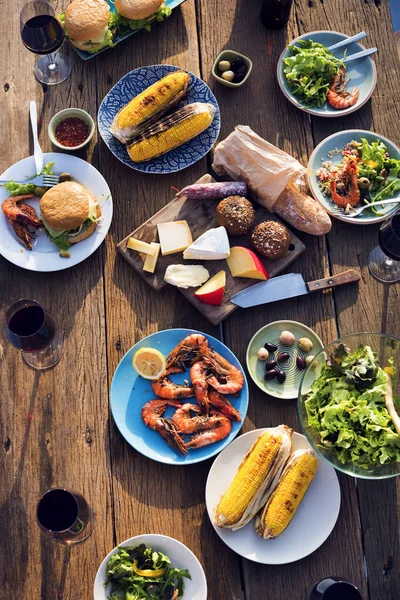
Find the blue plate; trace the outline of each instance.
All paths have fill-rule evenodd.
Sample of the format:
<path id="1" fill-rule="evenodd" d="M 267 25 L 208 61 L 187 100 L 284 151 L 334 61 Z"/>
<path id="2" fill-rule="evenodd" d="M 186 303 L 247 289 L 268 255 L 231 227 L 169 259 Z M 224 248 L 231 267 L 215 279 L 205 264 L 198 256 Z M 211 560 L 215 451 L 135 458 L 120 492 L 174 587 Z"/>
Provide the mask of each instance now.
<path id="1" fill-rule="evenodd" d="M 248 385 L 243 369 L 234 354 L 221 342 L 210 335 L 206 335 L 211 346 L 232 364 L 242 370 L 244 377 L 244 385 L 237 398 L 233 396 L 227 397 L 240 413 L 242 418 L 242 422 L 233 422 L 231 434 L 219 442 L 194 450 L 190 450 L 186 456 L 180 455 L 155 431 L 144 425 L 141 416 L 141 410 L 144 404 L 156 397 L 152 390 L 151 381 L 141 378 L 132 367 L 132 358 L 136 351 L 143 347 L 150 347 L 157 348 L 166 356 L 183 338 L 192 333 L 202 333 L 193 330 L 185 329 L 170 329 L 155 333 L 145 338 L 133 346 L 125 355 L 120 362 L 114 374 L 110 392 L 110 405 L 114 420 L 120 432 L 127 442 L 140 453 L 158 462 L 180 465 L 191 464 L 206 460 L 222 451 L 237 435 L 246 416 L 248 405 Z M 189 371 L 171 377 L 176 382 L 182 382 L 189 379 Z M 173 408 L 168 407 L 166 416 L 173 414 Z M 194 397 L 186 400 L 195 403 Z"/>
<path id="2" fill-rule="evenodd" d="M 362 106 L 368 101 L 374 90 L 376 83 L 376 69 L 375 64 L 372 59 L 368 56 L 349 63 L 346 67 L 346 77 L 349 79 L 348 88 L 357 87 L 359 90 L 359 98 L 355 105 L 343 110 L 337 110 L 330 106 L 327 102 L 321 107 L 306 108 L 297 96 L 293 95 L 285 76 L 283 59 L 291 55 L 290 51 L 286 48 L 281 55 L 277 67 L 277 76 L 279 85 L 283 93 L 288 99 L 293 104 L 302 111 L 321 117 L 340 117 L 358 110 Z M 298 40 L 304 40 L 311 39 L 328 47 L 336 43 L 349 37 L 344 34 L 332 31 L 314 31 L 298 37 L 291 42 L 291 45 L 295 45 Z M 347 48 L 347 57 L 366 48 L 359 43 L 354 42 L 343 48 L 338 49 L 332 52 L 338 58 L 343 58 L 344 52 Z"/>
<path id="3" fill-rule="evenodd" d="M 137 33 L 143 30 L 133 30 L 129 27 L 125 27 L 118 31 L 113 41 L 115 45 Z M 88 60 L 95 57 L 104 52 L 110 49 L 110 45 L 98 52 L 93 54 L 88 52 L 83 51 L 70 44 L 74 51 L 84 60 Z M 172 10 L 184 2 L 186 0 L 166 0 L 164 4 Z M 105 0 L 110 7 L 111 12 L 117 12 L 115 8 L 113 0 Z M 156 25 L 157 21 L 153 22 L 151 21 L 152 25 L 150 26 Z M 168 18 L 164 19 L 164 20 L 168 21 Z M 149 32 L 145 32 L 146 35 Z"/>
<path id="4" fill-rule="evenodd" d="M 340 220 L 354 224 L 365 225 L 381 222 L 397 209 L 399 205 L 395 204 L 384 205 L 381 212 L 383 216 L 375 216 L 370 209 L 364 210 L 359 216 L 352 218 L 346 215 L 344 211 L 336 212 L 332 212 L 334 205 L 328 196 L 323 193 L 319 186 L 319 182 L 316 173 L 324 161 L 331 161 L 335 164 L 339 163 L 343 158 L 342 154 L 336 154 L 332 157 L 328 157 L 328 153 L 336 149 L 340 149 L 353 140 L 358 141 L 365 137 L 370 143 L 377 140 L 382 141 L 386 146 L 391 157 L 400 160 L 400 149 L 389 140 L 371 131 L 359 130 L 346 130 L 334 134 L 324 139 L 314 150 L 310 157 L 308 165 L 307 174 L 308 185 L 314 197 L 330 215 Z M 400 190 L 393 195 L 393 197 L 400 197 Z"/>
<path id="5" fill-rule="evenodd" d="M 137 95 L 169 73 L 181 69 L 171 65 L 154 65 L 139 68 L 132 71 L 119 80 L 106 96 L 101 104 L 98 115 L 98 125 L 99 131 L 104 141 L 113 154 L 122 162 L 131 168 L 142 172 L 162 174 L 179 171 L 195 163 L 208 153 L 217 139 L 220 128 L 220 114 L 218 104 L 215 97 L 206 83 L 191 73 L 187 71 L 191 77 L 189 91 L 181 105 L 197 102 L 209 103 L 216 107 L 216 112 L 210 126 L 198 136 L 177 148 L 152 160 L 142 163 L 136 163 L 131 160 L 124 145 L 112 135 L 109 129 L 115 116 L 119 110 Z"/>

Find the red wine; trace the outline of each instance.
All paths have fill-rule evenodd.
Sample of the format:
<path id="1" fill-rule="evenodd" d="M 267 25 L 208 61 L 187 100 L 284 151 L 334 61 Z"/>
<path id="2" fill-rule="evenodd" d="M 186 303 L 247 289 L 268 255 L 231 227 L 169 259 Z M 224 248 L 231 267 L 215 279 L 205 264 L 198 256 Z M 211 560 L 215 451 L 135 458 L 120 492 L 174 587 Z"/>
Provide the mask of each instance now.
<path id="1" fill-rule="evenodd" d="M 17 348 L 26 352 L 36 352 L 45 349 L 53 340 L 55 333 L 55 323 L 53 317 L 40 306 L 36 305 L 28 305 L 21 308 L 11 316 L 7 326 L 7 330 L 8 336 L 12 344 Z"/>
<path id="2" fill-rule="evenodd" d="M 61 45 L 64 39 L 64 29 L 58 20 L 54 16 L 48 15 L 39 15 L 28 20 L 23 26 L 21 30 L 21 37 L 24 44 L 29 50 L 37 54 L 48 54 L 56 51 Z"/>
<path id="3" fill-rule="evenodd" d="M 260 19 L 263 25 L 268 28 L 277 29 L 284 27 L 288 23 L 293 0 L 263 0 L 260 15 Z"/>
<path id="4" fill-rule="evenodd" d="M 37 510 L 37 518 L 41 526 L 45 529 L 55 532 L 61 532 L 73 527 L 78 517 L 78 504 L 76 499 L 72 493 L 66 490 L 60 489 L 55 489 L 47 492 L 40 501 Z"/>
<path id="5" fill-rule="evenodd" d="M 325 591 L 322 596 L 323 600 L 361 600 L 361 596 L 358 590 L 351 585 L 345 582 L 338 582 L 331 586 Z"/>
<path id="6" fill-rule="evenodd" d="M 379 232 L 379 243 L 382 250 L 388 257 L 396 261 L 400 261 L 400 211 L 397 211 L 393 216 L 383 223 Z"/>

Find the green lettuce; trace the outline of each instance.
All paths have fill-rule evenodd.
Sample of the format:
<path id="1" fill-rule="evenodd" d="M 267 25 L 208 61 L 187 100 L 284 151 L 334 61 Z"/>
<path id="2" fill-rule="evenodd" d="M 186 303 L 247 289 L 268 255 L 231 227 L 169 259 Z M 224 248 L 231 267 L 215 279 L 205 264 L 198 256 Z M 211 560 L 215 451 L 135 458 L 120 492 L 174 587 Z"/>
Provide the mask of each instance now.
<path id="1" fill-rule="evenodd" d="M 9 192 L 11 196 L 23 195 L 28 194 L 34 194 L 36 188 L 35 184 L 31 183 L 27 179 L 27 183 L 20 184 L 15 182 L 11 180 L 11 181 L 4 184 L 3 183 L 3 187 Z M 41 174 L 53 175 L 52 169 L 54 162 L 49 162 L 42 168 Z"/>
<path id="2" fill-rule="evenodd" d="M 171 15 L 172 9 L 168 7 L 163 4 L 157 11 L 148 17 L 144 19 L 134 20 L 129 20 L 121 17 L 121 21 L 123 25 L 128 26 L 133 30 L 139 30 L 144 29 L 150 32 L 152 21 L 156 20 L 156 21 L 160 22 Z"/>
<path id="3" fill-rule="evenodd" d="M 351 463 L 363 468 L 400 461 L 400 437 L 396 431 L 385 403 L 386 389 L 389 373 L 378 365 L 377 356 L 369 346 L 359 347 L 353 354 L 344 345 L 339 345 L 335 352 L 323 366 L 320 375 L 314 382 L 305 402 L 308 425 L 320 434 L 320 446 L 332 450 L 341 463 Z M 399 406 L 400 398 L 394 398 L 395 405 Z M 394 372 L 392 365 L 389 370 Z"/>

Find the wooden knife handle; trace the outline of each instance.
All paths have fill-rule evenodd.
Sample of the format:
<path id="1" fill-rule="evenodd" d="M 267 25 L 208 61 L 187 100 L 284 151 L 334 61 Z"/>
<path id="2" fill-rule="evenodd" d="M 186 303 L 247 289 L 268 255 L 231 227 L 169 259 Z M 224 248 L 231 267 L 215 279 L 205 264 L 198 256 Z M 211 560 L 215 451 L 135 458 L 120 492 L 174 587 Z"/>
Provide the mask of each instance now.
<path id="1" fill-rule="evenodd" d="M 310 292 L 327 289 L 337 286 L 360 280 L 360 274 L 352 268 L 348 270 L 333 276 L 313 281 L 306 284 L 309 291 Z"/>

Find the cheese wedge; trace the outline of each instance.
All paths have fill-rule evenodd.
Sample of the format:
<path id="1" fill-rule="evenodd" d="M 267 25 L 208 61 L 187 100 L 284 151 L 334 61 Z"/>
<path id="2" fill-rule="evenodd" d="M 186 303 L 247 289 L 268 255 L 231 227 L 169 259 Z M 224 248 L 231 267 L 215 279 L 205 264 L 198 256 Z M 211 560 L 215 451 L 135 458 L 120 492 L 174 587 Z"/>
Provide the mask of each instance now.
<path id="1" fill-rule="evenodd" d="M 221 226 L 219 227 L 210 229 L 204 233 L 185 250 L 183 254 L 184 259 L 207 260 L 216 260 L 228 258 L 230 255 L 230 249 L 228 237 L 225 227 Z"/>
<path id="2" fill-rule="evenodd" d="M 183 265 L 177 264 L 175 265 L 169 265 L 166 270 L 164 278 L 167 283 L 181 288 L 196 287 L 201 285 L 209 279 L 209 271 L 200 265 Z"/>
<path id="3" fill-rule="evenodd" d="M 127 245 L 127 248 L 131 249 L 144 254 L 151 255 L 155 254 L 156 250 L 155 247 L 150 244 L 134 238 L 129 238 Z"/>
<path id="4" fill-rule="evenodd" d="M 152 255 L 147 255 L 143 266 L 143 270 L 150 273 L 154 273 L 158 259 L 161 247 L 159 243 L 153 242 L 152 241 L 151 246 L 153 246 L 156 252 Z"/>
<path id="5" fill-rule="evenodd" d="M 179 252 L 185 250 L 193 242 L 190 230 L 186 221 L 177 221 L 175 222 L 161 223 L 157 225 L 161 250 L 163 256 Z"/>

